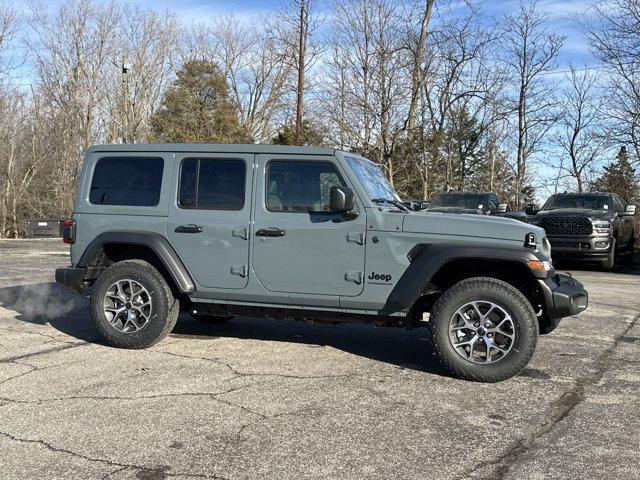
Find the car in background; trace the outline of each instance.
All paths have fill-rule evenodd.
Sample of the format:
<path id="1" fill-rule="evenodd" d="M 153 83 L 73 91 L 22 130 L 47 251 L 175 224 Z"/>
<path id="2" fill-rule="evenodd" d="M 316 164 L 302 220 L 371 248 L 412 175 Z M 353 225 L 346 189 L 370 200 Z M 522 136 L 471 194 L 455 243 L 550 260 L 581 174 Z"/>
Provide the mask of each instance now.
<path id="1" fill-rule="evenodd" d="M 501 204 L 498 195 L 493 192 L 459 191 L 461 192 L 450 192 L 438 194 L 432 201 L 426 211 L 429 212 L 454 213 L 481 214 L 489 215 L 504 214 L 507 210 L 507 204 Z"/>
<path id="2" fill-rule="evenodd" d="M 625 204 L 618 195 L 611 193 L 566 193 L 552 195 L 529 222 L 544 228 L 551 245 L 554 260 L 567 259 L 599 262 L 604 269 L 612 269 L 617 261 L 632 263 L 636 236 L 635 205 Z"/>
<path id="3" fill-rule="evenodd" d="M 424 210 L 428 208 L 431 202 L 428 200 L 406 200 L 402 202 L 405 206 L 406 206 L 412 210 L 417 211 L 419 211 Z"/>

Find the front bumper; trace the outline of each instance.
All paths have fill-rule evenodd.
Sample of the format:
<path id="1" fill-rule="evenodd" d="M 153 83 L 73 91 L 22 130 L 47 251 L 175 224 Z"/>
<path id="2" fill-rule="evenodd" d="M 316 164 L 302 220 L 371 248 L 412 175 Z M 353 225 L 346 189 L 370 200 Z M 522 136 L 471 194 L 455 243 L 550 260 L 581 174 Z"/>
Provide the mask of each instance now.
<path id="1" fill-rule="evenodd" d="M 594 235 L 590 236 L 548 236 L 552 251 L 553 258 L 605 258 L 609 256 L 615 243 L 614 237 L 607 235 Z"/>
<path id="2" fill-rule="evenodd" d="M 65 268 L 58 268 L 55 272 L 55 279 L 57 283 L 72 291 L 79 293 L 82 293 L 86 285 L 85 280 L 87 276 L 87 268 L 79 268 L 67 267 Z"/>
<path id="3" fill-rule="evenodd" d="M 588 305 L 588 294 L 581 283 L 577 281 L 569 275 L 563 274 L 556 274 L 555 276 L 545 279 L 538 280 L 544 296 L 545 302 L 545 314 L 550 319 L 557 319 L 578 314 L 586 309 Z"/>

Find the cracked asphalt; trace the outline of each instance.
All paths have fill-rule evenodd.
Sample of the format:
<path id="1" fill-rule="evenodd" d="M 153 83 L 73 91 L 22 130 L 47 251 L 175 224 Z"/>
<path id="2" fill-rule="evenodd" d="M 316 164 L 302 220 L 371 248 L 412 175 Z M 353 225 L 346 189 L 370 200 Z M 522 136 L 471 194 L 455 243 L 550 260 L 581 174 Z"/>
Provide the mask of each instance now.
<path id="1" fill-rule="evenodd" d="M 0 477 L 10 479 L 62 478 L 158 479 L 173 478 L 254 479 L 322 478 L 343 479 L 445 479 L 640 478 L 640 269 L 614 272 L 571 271 L 590 290 L 591 307 L 580 316 L 565 319 L 553 334 L 541 337 L 534 360 L 520 376 L 498 384 L 476 384 L 445 377 L 433 360 L 424 330 L 383 329 L 365 325 L 329 325 L 239 318 L 222 325 L 202 324 L 182 316 L 170 338 L 143 352 L 106 347 L 91 326 L 86 299 L 61 290 L 53 281 L 54 268 L 69 264 L 67 250 L 59 240 L 0 241 Z"/>

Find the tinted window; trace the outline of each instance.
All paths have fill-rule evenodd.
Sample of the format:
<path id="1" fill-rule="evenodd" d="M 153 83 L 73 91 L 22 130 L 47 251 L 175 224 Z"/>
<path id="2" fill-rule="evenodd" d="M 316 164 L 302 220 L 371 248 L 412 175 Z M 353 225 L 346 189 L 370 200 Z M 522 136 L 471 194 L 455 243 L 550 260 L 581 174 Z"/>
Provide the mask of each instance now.
<path id="1" fill-rule="evenodd" d="M 444 208 L 451 207 L 467 209 L 478 209 L 481 205 L 486 208 L 487 199 L 485 195 L 477 194 L 461 194 L 452 193 L 448 194 L 438 194 L 428 208 Z"/>
<path id="2" fill-rule="evenodd" d="M 267 181 L 268 191 L 266 200 L 268 209 L 272 211 L 301 212 L 318 211 L 328 211 L 330 206 L 330 187 L 344 185 L 334 166 L 328 163 L 312 162 L 301 162 L 275 161 L 268 164 Z"/>
<path id="3" fill-rule="evenodd" d="M 152 157 L 105 157 L 98 160 L 94 170 L 89 199 L 91 204 L 102 205 L 154 206 L 159 204 L 164 162 L 162 158 Z"/>
<path id="4" fill-rule="evenodd" d="M 555 194 L 550 197 L 544 205 L 543 210 L 550 210 L 566 208 L 572 209 L 608 210 L 612 208 L 612 200 L 608 195 L 590 194 Z"/>
<path id="5" fill-rule="evenodd" d="M 244 160 L 208 159 L 191 158 L 183 160 L 181 168 L 179 194 L 179 204 L 181 208 L 202 209 L 240 210 L 244 207 L 245 191 L 245 179 L 246 169 Z"/>

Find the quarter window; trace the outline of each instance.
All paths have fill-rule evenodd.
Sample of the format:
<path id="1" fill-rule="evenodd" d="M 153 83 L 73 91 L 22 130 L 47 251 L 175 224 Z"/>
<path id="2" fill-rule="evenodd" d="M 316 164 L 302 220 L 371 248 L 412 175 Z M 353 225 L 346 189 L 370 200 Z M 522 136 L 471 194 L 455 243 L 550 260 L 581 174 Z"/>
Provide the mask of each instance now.
<path id="1" fill-rule="evenodd" d="M 94 169 L 90 191 L 89 200 L 91 204 L 100 205 L 148 206 L 154 206 L 158 205 L 160 197 L 164 162 L 162 158 L 156 157 L 103 157 L 98 160 Z"/>
<path id="2" fill-rule="evenodd" d="M 266 202 L 268 210 L 272 211 L 293 212 L 315 212 L 330 211 L 330 191 L 331 187 L 344 185 L 335 167 L 331 163 L 315 162 L 272 161 L 268 164 L 267 173 L 267 195 Z"/>
<path id="3" fill-rule="evenodd" d="M 244 207 L 245 193 L 245 183 L 246 169 L 244 160 L 233 159 L 189 158 L 182 161 L 178 199 L 179 207 L 187 209 L 207 209 L 230 210 L 240 210 Z"/>

